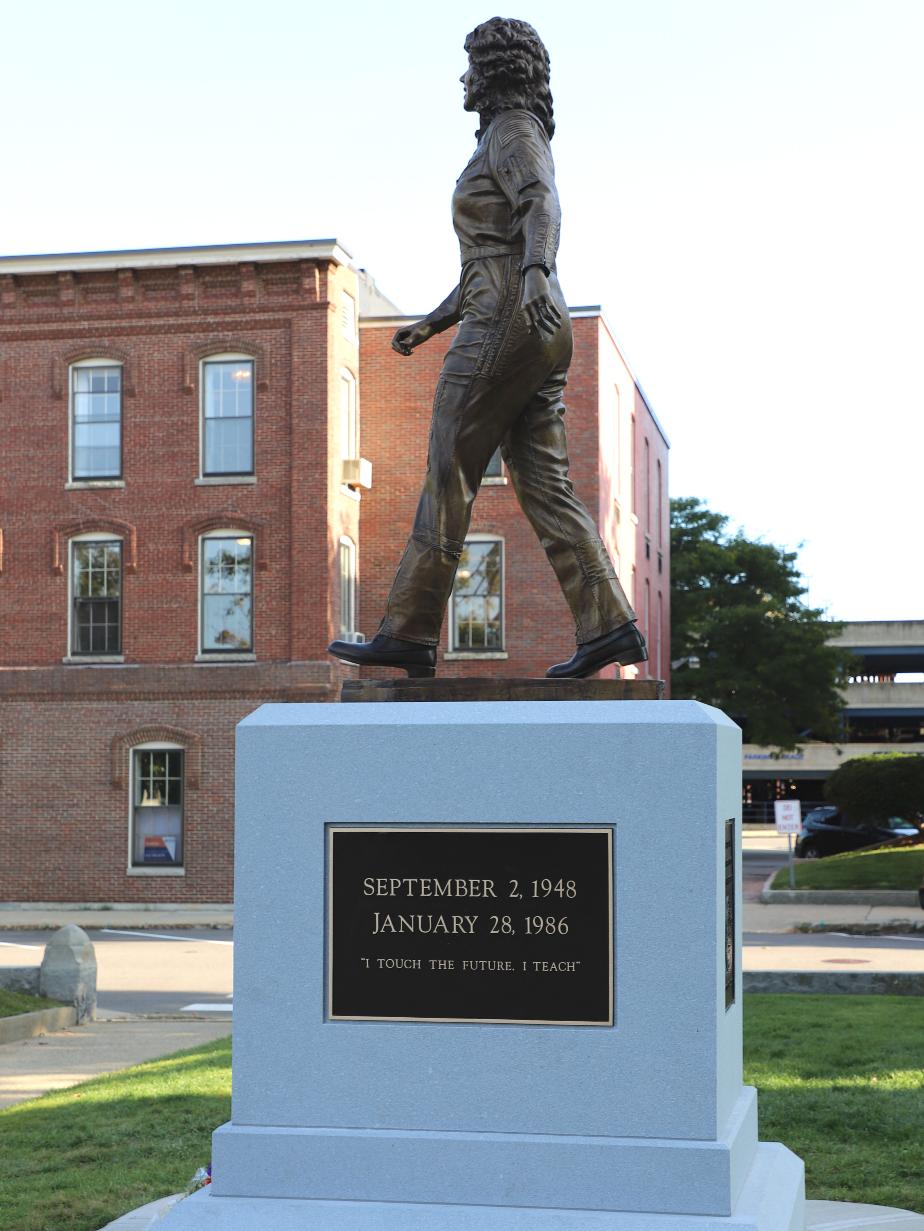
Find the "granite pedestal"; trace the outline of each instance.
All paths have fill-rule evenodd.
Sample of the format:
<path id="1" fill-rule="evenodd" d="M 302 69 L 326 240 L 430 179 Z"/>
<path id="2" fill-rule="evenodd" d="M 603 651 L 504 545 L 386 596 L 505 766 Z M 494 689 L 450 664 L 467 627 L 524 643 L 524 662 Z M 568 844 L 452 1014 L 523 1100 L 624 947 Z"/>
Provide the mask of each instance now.
<path id="1" fill-rule="evenodd" d="M 694 702 L 633 701 L 545 702 L 265 705 L 239 726 L 237 760 L 235 1003 L 232 1120 L 213 1134 L 213 1185 L 176 1206 L 164 1221 L 165 1231 L 392 1231 L 716 1231 L 720 1228 L 796 1231 L 804 1225 L 803 1164 L 780 1144 L 758 1144 L 756 1094 L 741 1082 L 740 924 L 740 870 L 735 859 L 732 902 L 726 892 L 726 852 L 740 850 L 740 732 L 723 714 Z M 599 831 L 610 836 L 608 924 L 612 932 L 612 1024 L 581 1025 L 408 1020 L 336 1020 L 328 981 L 346 942 L 346 924 L 331 935 L 329 866 L 332 827 L 433 831 Z M 547 1002 L 556 1021 L 568 1019 L 569 973 L 561 963 L 549 963 Z M 423 966 L 420 986 L 438 996 L 434 973 Z M 486 927 L 480 955 L 502 953 Z M 370 856 L 369 884 L 384 868 Z M 398 996 L 395 1017 L 408 1012 Z"/>

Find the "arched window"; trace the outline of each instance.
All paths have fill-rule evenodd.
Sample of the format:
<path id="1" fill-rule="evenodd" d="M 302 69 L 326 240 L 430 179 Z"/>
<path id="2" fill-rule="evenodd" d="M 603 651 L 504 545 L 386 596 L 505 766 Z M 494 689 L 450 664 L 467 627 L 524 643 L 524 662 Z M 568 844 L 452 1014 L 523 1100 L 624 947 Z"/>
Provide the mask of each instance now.
<path id="1" fill-rule="evenodd" d="M 340 375 L 340 410 L 339 417 L 341 458 L 346 459 L 359 458 L 359 429 L 356 381 L 352 373 L 344 367 Z"/>
<path id="2" fill-rule="evenodd" d="M 69 542 L 69 656 L 83 658 L 120 658 L 122 654 L 122 539 L 112 533 L 90 532 L 74 536 Z"/>
<path id="3" fill-rule="evenodd" d="M 341 536 L 338 551 L 340 590 L 340 639 L 350 641 L 357 640 L 356 625 L 356 548 L 352 539 L 347 536 Z"/>
<path id="4" fill-rule="evenodd" d="M 121 480 L 122 473 L 122 364 L 107 358 L 83 359 L 71 365 L 69 385 L 70 427 L 70 480 L 77 482 Z"/>
<path id="5" fill-rule="evenodd" d="M 254 473 L 254 359 L 243 354 L 215 354 L 201 360 L 201 477 L 217 476 L 250 475 Z"/>
<path id="6" fill-rule="evenodd" d="M 182 868 L 184 864 L 184 750 L 180 744 L 152 742 L 139 744 L 130 749 L 129 789 L 130 793 L 130 844 L 129 871 L 143 869 L 147 871 Z"/>

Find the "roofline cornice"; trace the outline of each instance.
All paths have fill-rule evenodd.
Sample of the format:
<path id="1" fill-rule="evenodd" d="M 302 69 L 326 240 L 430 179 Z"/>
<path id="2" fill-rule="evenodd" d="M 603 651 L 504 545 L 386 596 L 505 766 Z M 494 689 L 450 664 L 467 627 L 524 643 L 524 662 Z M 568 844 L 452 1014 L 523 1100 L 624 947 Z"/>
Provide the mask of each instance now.
<path id="1" fill-rule="evenodd" d="M 309 260 L 326 260 L 342 265 L 351 265 L 351 254 L 334 238 L 314 240 L 250 243 L 76 253 L 9 256 L 0 257 L 0 275 L 21 275 L 126 269 L 158 268 Z"/>

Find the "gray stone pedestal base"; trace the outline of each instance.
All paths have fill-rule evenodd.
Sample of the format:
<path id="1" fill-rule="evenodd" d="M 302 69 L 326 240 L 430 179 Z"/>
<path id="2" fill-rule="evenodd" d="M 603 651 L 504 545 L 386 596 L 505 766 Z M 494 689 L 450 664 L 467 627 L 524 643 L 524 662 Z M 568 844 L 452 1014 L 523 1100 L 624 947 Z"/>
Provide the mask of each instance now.
<path id="1" fill-rule="evenodd" d="M 171 1231 L 423 1231 L 804 1231 L 803 1163 L 780 1143 L 760 1143 L 745 1184 L 730 1216 L 711 1216 L 624 1212 L 594 1209 L 305 1200 L 216 1196 L 206 1187 L 173 1208 L 163 1225 Z"/>

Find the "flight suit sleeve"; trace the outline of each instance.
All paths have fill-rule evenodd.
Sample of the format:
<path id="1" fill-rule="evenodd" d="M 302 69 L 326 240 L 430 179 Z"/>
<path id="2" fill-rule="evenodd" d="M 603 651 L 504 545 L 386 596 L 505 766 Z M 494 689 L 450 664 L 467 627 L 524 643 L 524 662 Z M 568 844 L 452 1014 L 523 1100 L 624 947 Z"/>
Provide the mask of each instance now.
<path id="1" fill-rule="evenodd" d="M 461 318 L 460 297 L 460 287 L 458 284 L 443 301 L 424 318 L 434 334 L 440 333 L 458 323 Z"/>
<path id="2" fill-rule="evenodd" d="M 522 235 L 524 250 L 521 269 L 540 265 L 548 275 L 553 270 L 559 242 L 561 213 L 554 177 L 554 165 L 548 139 L 541 122 L 528 111 L 512 111 L 503 114 L 495 121 L 490 148 L 493 174 L 512 208 L 514 225 Z"/>

